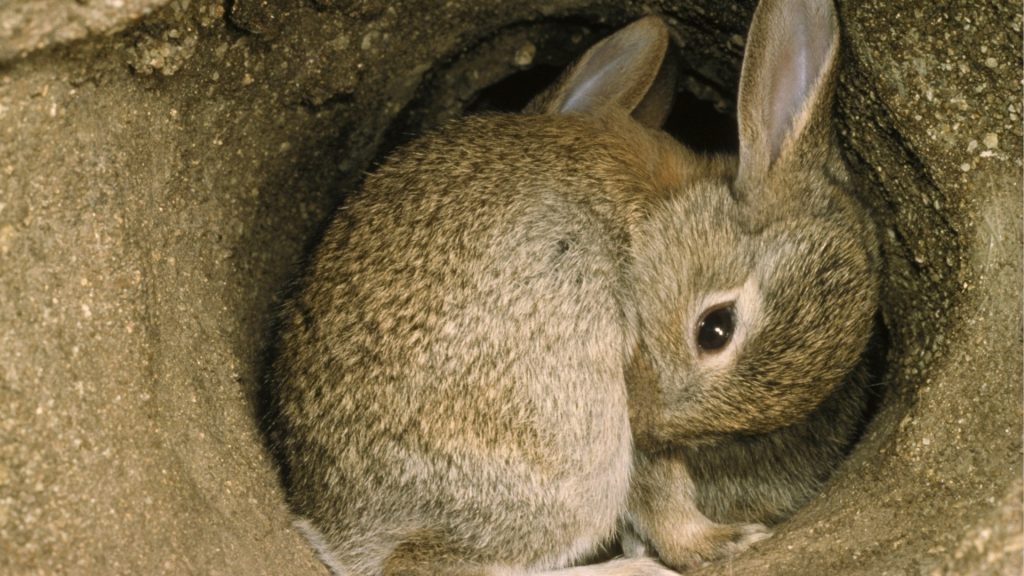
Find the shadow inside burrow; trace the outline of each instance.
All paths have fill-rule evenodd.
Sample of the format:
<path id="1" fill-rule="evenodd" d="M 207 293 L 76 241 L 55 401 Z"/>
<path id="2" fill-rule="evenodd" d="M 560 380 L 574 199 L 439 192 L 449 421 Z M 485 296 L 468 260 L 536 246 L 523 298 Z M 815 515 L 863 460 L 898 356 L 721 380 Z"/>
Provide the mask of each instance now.
<path id="1" fill-rule="evenodd" d="M 340 160 L 353 155 L 346 134 L 350 133 L 350 125 L 344 122 L 340 110 L 307 107 L 305 111 L 311 115 L 326 118 L 315 124 L 335 127 L 310 134 L 268 168 L 261 187 L 288 192 L 262 197 L 260 208 L 263 225 L 250 231 L 243 244 L 266 247 L 270 254 L 265 286 L 261 287 L 260 297 L 250 306 L 251 330 L 260 336 L 249 354 L 253 361 L 253 385 L 247 400 L 253 418 L 283 487 L 289 486 L 289 472 L 280 441 L 287 433 L 278 414 L 273 373 L 274 362 L 282 346 L 280 337 L 286 303 L 292 300 L 303 286 L 302 278 L 330 226 L 335 212 L 349 194 L 358 188 L 365 175 L 365 164 L 350 165 Z"/>
<path id="2" fill-rule="evenodd" d="M 614 28 L 582 18 L 564 18 L 525 25 L 511 26 L 464 50 L 459 58 L 431 70 L 425 77 L 413 99 L 402 110 L 386 132 L 372 166 L 376 166 L 396 148 L 455 117 L 494 113 L 518 113 L 536 96 L 557 80 L 564 70 L 594 43 L 613 32 Z M 734 113 L 719 111 L 719 105 L 685 90 L 681 81 L 676 91 L 675 103 L 663 129 L 689 148 L 701 153 L 734 153 L 738 148 L 738 130 Z M 527 66 L 511 65 L 502 49 L 518 44 L 535 47 L 537 59 Z M 683 68 L 680 75 L 699 85 L 704 84 L 708 93 L 717 93 L 721 87 L 708 81 L 701 73 Z M 684 58 L 676 57 L 676 65 L 684 62 Z"/>
<path id="3" fill-rule="evenodd" d="M 719 112 L 711 102 L 703 100 L 688 92 L 677 90 L 673 107 L 662 128 L 686 146 L 700 153 L 734 153 L 738 148 L 738 131 L 735 116 Z M 467 112 L 476 114 L 491 112 L 517 112 L 525 107 L 531 99 L 557 80 L 563 69 L 554 66 L 544 65 L 513 74 L 481 91 L 467 107 Z"/>

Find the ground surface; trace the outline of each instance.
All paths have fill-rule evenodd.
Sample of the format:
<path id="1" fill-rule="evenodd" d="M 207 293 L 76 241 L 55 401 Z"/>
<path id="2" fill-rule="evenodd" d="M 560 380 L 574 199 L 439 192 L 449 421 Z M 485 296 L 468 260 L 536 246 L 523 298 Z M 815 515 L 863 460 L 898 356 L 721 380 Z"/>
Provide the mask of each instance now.
<path id="1" fill-rule="evenodd" d="M 652 9 L 675 18 L 693 91 L 724 106 L 731 97 L 753 2 L 722 3 L 709 0 L 464 2 L 303 0 L 211 2 L 195 0 L 35 0 L 0 4 L 0 574 L 317 574 L 325 571 L 293 530 L 254 419 L 254 402 L 273 309 L 302 256 L 332 208 L 378 152 L 408 129 L 457 112 L 478 89 L 516 70 Z M 707 574 L 1020 574 L 1022 553 L 1022 415 L 1021 12 L 1010 2 L 921 3 L 908 1 L 840 1 L 847 48 L 838 109 L 844 140 L 883 228 L 887 263 L 884 316 L 891 335 L 886 399 L 863 440 L 827 491 L 750 554 L 700 571 Z"/>

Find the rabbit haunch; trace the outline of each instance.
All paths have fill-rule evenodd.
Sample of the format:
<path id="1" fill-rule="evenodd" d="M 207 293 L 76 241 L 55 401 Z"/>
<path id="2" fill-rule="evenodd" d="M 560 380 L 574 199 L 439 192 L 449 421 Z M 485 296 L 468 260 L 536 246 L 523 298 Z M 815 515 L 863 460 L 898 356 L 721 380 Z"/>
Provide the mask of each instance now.
<path id="1" fill-rule="evenodd" d="M 413 574 L 672 574 L 666 566 L 682 568 L 741 551 L 770 533 L 761 523 L 785 517 L 817 490 L 852 438 L 864 397 L 857 363 L 870 335 L 877 296 L 877 250 L 870 220 L 851 196 L 829 126 L 838 37 L 836 20 L 828 1 L 763 1 L 752 24 L 740 85 L 740 157 L 698 156 L 658 129 L 671 106 L 675 79 L 667 27 L 658 17 L 644 18 L 595 45 L 523 114 L 463 118 L 397 150 L 339 210 L 284 311 L 272 376 L 271 436 L 300 525 L 336 574 Z M 570 567 L 617 537 L 631 557 L 591 566 Z"/>

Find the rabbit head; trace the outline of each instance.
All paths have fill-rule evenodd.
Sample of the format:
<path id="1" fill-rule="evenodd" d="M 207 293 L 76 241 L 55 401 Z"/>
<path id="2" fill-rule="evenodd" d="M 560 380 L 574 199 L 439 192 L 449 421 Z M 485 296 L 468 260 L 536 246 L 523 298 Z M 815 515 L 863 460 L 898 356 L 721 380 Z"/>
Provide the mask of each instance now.
<path id="1" fill-rule="evenodd" d="M 652 132 L 666 118 L 672 91 L 664 88 L 673 81 L 662 58 L 669 44 L 660 20 L 645 18 L 610 39 L 606 57 L 598 44 L 560 82 L 530 106 L 541 111 L 611 115 L 610 109 L 628 110 L 636 121 L 651 128 L 650 145 L 635 145 L 636 162 L 650 161 L 639 169 L 651 183 L 639 216 L 631 220 L 631 267 L 639 329 L 636 351 L 628 372 L 634 437 L 639 447 L 695 442 L 724 435 L 767 432 L 800 421 L 841 385 L 860 357 L 870 335 L 877 306 L 878 262 L 876 233 L 865 211 L 848 193 L 849 178 L 833 140 L 831 118 L 839 45 L 838 24 L 831 1 L 764 1 L 759 5 L 747 43 L 738 98 L 739 157 L 700 157 L 681 147 L 677 149 Z M 630 82 L 617 82 L 626 53 L 647 51 L 629 58 Z M 646 40 L 634 41 L 627 32 L 632 28 Z"/>

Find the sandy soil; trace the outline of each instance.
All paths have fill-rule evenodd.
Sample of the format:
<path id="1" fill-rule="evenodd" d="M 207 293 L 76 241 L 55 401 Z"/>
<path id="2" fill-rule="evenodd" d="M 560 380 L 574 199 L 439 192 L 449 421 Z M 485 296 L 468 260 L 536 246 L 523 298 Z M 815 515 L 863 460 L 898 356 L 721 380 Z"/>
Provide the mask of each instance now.
<path id="1" fill-rule="evenodd" d="M 688 90 L 722 110 L 730 104 L 753 2 L 557 0 L 553 2 L 327 0 L 125 1 L 120 11 L 98 2 L 35 1 L 0 5 L 0 574 L 313 574 L 326 572 L 291 527 L 274 469 L 260 440 L 255 404 L 274 308 L 329 214 L 383 147 L 470 106 L 483 88 L 521 69 L 561 63 L 597 35 L 656 6 L 679 31 Z M 884 401 L 861 443 L 823 494 L 751 553 L 701 570 L 701 574 L 1020 574 L 1022 555 L 1022 413 L 1021 12 L 1009 3 L 935 4 L 868 0 L 840 2 L 847 46 L 838 109 L 845 144 L 884 232 L 887 269 L 883 314 L 890 336 Z"/>

